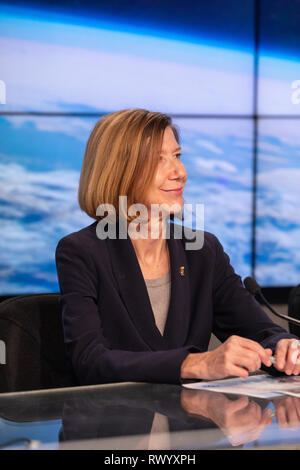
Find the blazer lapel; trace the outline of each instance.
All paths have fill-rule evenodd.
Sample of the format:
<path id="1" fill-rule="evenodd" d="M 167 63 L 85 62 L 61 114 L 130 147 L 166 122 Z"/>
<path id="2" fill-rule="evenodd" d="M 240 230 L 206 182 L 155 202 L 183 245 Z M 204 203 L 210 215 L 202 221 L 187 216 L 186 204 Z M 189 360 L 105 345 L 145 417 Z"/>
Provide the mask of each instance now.
<path id="1" fill-rule="evenodd" d="M 181 240 L 173 238 L 173 232 L 171 227 L 170 233 L 170 237 L 167 241 L 170 255 L 171 275 L 171 292 L 169 309 L 163 337 L 156 326 L 152 309 L 145 282 L 129 235 L 126 239 L 107 239 L 114 274 L 118 284 L 121 297 L 133 322 L 144 340 L 152 350 L 164 350 L 183 346 L 188 333 L 190 300 L 188 267 L 183 245 Z"/>
<path id="2" fill-rule="evenodd" d="M 174 239 L 172 223 L 170 226 L 170 237 L 167 241 L 169 249 L 171 270 L 171 295 L 168 315 L 165 327 L 164 336 L 169 348 L 177 348 L 183 346 L 188 335 L 190 320 L 190 288 L 189 269 L 183 243 L 181 239 Z"/>

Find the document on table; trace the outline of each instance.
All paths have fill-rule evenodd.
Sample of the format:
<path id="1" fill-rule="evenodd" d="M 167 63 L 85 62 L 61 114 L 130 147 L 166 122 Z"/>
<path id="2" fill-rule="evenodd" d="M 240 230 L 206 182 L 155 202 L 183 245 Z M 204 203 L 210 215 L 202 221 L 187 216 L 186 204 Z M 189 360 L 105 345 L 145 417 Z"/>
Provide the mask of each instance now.
<path id="1" fill-rule="evenodd" d="M 246 395 L 261 398 L 271 398 L 286 395 L 292 396 L 300 398 L 300 376 L 289 376 L 275 377 L 268 374 L 252 375 L 245 379 L 239 378 L 232 378 L 219 380 L 195 382 L 196 383 L 183 384 L 183 387 L 196 390 L 203 390 L 242 395 Z"/>

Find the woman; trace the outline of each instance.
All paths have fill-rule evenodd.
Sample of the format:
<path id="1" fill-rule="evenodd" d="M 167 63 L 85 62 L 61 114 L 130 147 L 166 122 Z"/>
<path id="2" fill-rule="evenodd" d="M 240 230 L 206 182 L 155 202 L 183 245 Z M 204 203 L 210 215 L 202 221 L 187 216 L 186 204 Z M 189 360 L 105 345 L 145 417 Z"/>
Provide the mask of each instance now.
<path id="1" fill-rule="evenodd" d="M 128 381 L 141 381 L 179 383 L 184 379 L 216 379 L 232 375 L 243 377 L 260 368 L 271 366 L 270 356 L 275 350 L 277 371 L 299 375 L 300 365 L 295 363 L 294 337 L 272 322 L 252 296 L 245 290 L 216 237 L 205 231 L 202 249 L 186 250 L 186 234 L 180 239 L 174 236 L 175 225 L 168 223 L 166 215 L 180 211 L 183 206 L 182 194 L 187 178 L 186 169 L 181 161 L 178 135 L 169 117 L 163 114 L 137 109 L 115 112 L 98 121 L 89 138 L 86 148 L 79 185 L 79 203 L 81 208 L 96 221 L 89 226 L 67 236 L 58 243 L 56 254 L 57 270 L 61 293 L 64 332 L 66 349 L 80 384 L 89 384 Z M 207 351 L 212 332 L 224 343 L 213 351 Z M 105 218 L 103 206 L 116 209 L 117 221 L 111 214 L 104 234 Z M 164 210 L 152 217 L 151 209 L 155 203 L 163 206 Z M 132 204 L 140 204 L 141 214 L 130 212 Z M 126 197 L 127 211 L 120 196 Z M 158 235 L 151 238 L 153 231 Z"/>

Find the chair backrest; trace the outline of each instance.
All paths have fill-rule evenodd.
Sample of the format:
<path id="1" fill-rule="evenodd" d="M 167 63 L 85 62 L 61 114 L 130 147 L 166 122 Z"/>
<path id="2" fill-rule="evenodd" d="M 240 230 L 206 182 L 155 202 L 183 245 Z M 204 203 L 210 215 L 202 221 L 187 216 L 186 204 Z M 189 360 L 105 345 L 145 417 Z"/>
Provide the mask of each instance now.
<path id="1" fill-rule="evenodd" d="M 288 303 L 288 315 L 297 319 L 300 320 L 300 284 L 299 284 L 293 288 L 290 293 Z M 300 338 L 300 326 L 290 324 L 289 328 L 291 333 L 294 334 Z"/>
<path id="2" fill-rule="evenodd" d="M 76 380 L 65 352 L 60 303 L 60 293 L 42 294 L 26 295 L 10 298 L 0 303 L 0 337 L 2 349 L 2 358 L 0 366 L 0 392 L 10 392 L 72 386 L 76 384 Z"/>

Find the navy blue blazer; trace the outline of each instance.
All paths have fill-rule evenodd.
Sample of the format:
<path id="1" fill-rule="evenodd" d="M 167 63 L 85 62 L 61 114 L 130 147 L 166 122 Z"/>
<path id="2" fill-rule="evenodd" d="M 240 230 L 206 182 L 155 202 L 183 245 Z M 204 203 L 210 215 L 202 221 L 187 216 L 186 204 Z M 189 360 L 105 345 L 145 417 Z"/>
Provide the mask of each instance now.
<path id="1" fill-rule="evenodd" d="M 61 296 L 64 335 L 67 354 L 80 384 L 92 384 L 127 381 L 138 381 L 164 383 L 181 383 L 180 372 L 182 362 L 190 352 L 206 352 L 212 332 L 222 342 L 232 335 L 237 335 L 252 339 L 267 347 L 274 349 L 279 338 L 294 337 L 271 321 L 259 304 L 244 288 L 240 277 L 234 271 L 218 239 L 210 233 L 204 231 L 204 244 L 201 250 L 185 250 L 185 238 L 175 239 L 171 223 L 171 236 L 167 241 L 170 255 L 171 275 L 171 298 L 163 336 L 156 326 L 145 282 L 130 238 L 100 240 L 96 234 L 97 221 L 90 225 L 61 239 L 56 247 L 56 263 Z M 179 270 L 184 265 L 184 276 Z"/>

